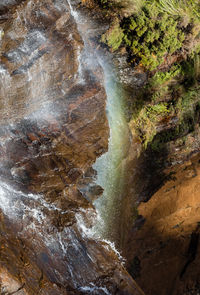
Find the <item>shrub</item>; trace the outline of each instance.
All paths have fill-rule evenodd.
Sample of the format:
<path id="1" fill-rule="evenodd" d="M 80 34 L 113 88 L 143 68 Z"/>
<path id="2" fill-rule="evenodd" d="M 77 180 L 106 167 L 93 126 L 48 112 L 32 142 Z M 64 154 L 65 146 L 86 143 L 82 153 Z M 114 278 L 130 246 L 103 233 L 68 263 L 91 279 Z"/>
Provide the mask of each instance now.
<path id="1" fill-rule="evenodd" d="M 123 40 L 124 35 L 123 31 L 120 26 L 119 23 L 120 22 L 114 22 L 113 24 L 107 32 L 103 35 L 101 40 L 113 49 L 113 51 L 117 50 L 121 44 Z"/>
<path id="2" fill-rule="evenodd" d="M 153 105 L 147 105 L 143 107 L 138 115 L 138 117 L 133 120 L 137 131 L 141 132 L 140 136 L 143 142 L 145 149 L 147 146 L 153 139 L 156 134 L 156 126 L 159 121 L 164 117 L 168 115 L 169 112 L 167 103 L 160 102 L 160 103 Z"/>
<path id="3" fill-rule="evenodd" d="M 163 63 L 166 56 L 170 54 L 171 55 L 181 48 L 183 42 L 185 38 L 184 33 L 178 28 L 178 24 L 177 20 L 170 16 L 165 12 L 160 12 L 159 5 L 155 2 L 151 3 L 147 2 L 145 6 L 139 14 L 130 17 L 123 20 L 122 27 L 124 30 L 124 40 L 131 54 L 131 62 L 134 63 L 139 60 L 141 65 L 148 70 L 153 70 Z"/>
<path id="4" fill-rule="evenodd" d="M 152 87 L 157 87 L 161 86 L 165 83 L 170 81 L 175 77 L 181 73 L 181 66 L 179 65 L 173 65 L 170 70 L 165 72 L 161 72 L 161 71 L 156 72 L 154 76 L 150 79 L 149 84 Z"/>

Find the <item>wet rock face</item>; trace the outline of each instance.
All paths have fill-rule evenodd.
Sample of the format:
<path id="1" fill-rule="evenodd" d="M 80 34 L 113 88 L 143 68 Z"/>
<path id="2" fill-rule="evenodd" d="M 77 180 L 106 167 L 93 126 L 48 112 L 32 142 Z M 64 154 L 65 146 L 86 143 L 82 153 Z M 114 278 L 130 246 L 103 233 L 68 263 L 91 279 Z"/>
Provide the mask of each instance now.
<path id="1" fill-rule="evenodd" d="M 2 58 L 1 69 L 1 88 L 0 92 L 1 116 L 1 176 L 7 180 L 33 192 L 46 193 L 63 191 L 79 178 L 95 160 L 97 156 L 106 151 L 107 147 L 108 129 L 105 113 L 105 92 L 96 74 L 90 73 L 85 74 L 85 82 L 81 84 L 78 81 L 78 56 L 82 46 L 82 42 L 65 4 L 61 2 L 54 4 L 50 1 L 43 3 L 39 1 L 31 1 L 19 7 L 15 13 L 11 22 L 4 26 L 4 36 L 1 43 Z"/>
<path id="2" fill-rule="evenodd" d="M 0 15 L 9 11 L 9 9 L 13 8 L 15 6 L 25 0 L 2 0 L 0 4 Z"/>
<path id="3" fill-rule="evenodd" d="M 91 168 L 97 157 L 107 150 L 109 130 L 105 112 L 106 95 L 102 82 L 102 72 L 99 66 L 95 67 L 93 72 L 80 65 L 79 58 L 83 44 L 67 5 L 66 1 L 47 1 L 31 0 L 14 7 L 8 12 L 13 14 L 0 25 L 0 105 L 1 109 L 0 122 L 0 199 L 1 214 L 0 219 L 0 284 L 2 292 L 24 294 L 58 295 L 65 294 L 143 294 L 122 267 L 117 257 L 108 245 L 90 238 L 83 227 L 91 227 L 96 213 L 89 199 L 85 198 L 81 191 L 87 191 L 84 187 L 88 185 L 86 178 L 93 179 L 90 174 Z M 0 3 L 2 9 L 12 6 L 16 1 L 4 1 Z M 91 186 L 88 193 L 100 195 L 102 189 Z"/>

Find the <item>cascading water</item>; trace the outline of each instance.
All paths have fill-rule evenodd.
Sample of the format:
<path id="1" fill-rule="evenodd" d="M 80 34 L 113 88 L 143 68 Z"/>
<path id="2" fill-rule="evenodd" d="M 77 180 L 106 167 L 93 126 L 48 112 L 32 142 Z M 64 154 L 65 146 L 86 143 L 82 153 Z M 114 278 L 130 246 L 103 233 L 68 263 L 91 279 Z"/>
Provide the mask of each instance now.
<path id="1" fill-rule="evenodd" d="M 122 208 L 124 188 L 124 181 L 126 166 L 126 159 L 130 143 L 129 131 L 125 115 L 123 96 L 123 92 L 120 85 L 118 85 L 116 77 L 114 73 L 115 71 L 110 58 L 101 51 L 92 49 L 89 43 L 91 31 L 98 31 L 98 29 L 92 29 L 93 25 L 88 25 L 89 22 L 79 13 L 73 9 L 71 1 L 68 0 L 69 5 L 78 27 L 78 29 L 84 41 L 84 49 L 81 53 L 80 61 L 85 63 L 88 67 L 94 68 L 95 64 L 99 63 L 103 69 L 104 79 L 104 84 L 107 96 L 107 114 L 110 130 L 110 135 L 108 152 L 100 157 L 93 166 L 97 173 L 97 179 L 96 183 L 104 189 L 103 195 L 96 200 L 94 204 L 98 214 L 98 220 L 92 230 L 95 237 L 99 237 L 114 242 L 120 245 L 121 223 Z M 84 68 L 82 64 L 82 72 Z"/>
<path id="2" fill-rule="evenodd" d="M 123 161 L 126 159 L 129 144 L 129 132 L 124 113 L 123 96 L 122 92 L 118 87 L 116 81 L 112 75 L 110 75 L 110 69 L 107 69 L 104 64 L 105 85 L 107 96 L 107 110 L 110 129 L 110 135 L 108 152 L 99 158 L 94 165 L 94 167 L 97 171 L 97 183 L 104 188 L 103 196 L 98 199 L 94 203 L 98 213 L 100 214 L 102 222 L 97 223 L 95 229 L 101 236 L 114 242 L 120 243 L 122 206 L 124 189 L 124 181 L 126 165 Z"/>
<path id="3" fill-rule="evenodd" d="M 43 1 L 31 0 L 18 7 L 15 16 L 6 28 L 7 40 L 3 40 L 2 29 L 0 31 L 4 57 L 0 63 L 0 100 L 2 109 L 0 131 L 1 140 L 0 145 L 0 207 L 5 217 L 5 245 L 9 244 L 14 235 L 16 245 L 22 253 L 26 248 L 27 259 L 33 268 L 27 280 L 34 291 L 36 280 L 41 287 L 43 279 L 52 289 L 41 294 L 65 295 L 72 294 L 112 294 L 118 287 L 118 281 L 125 281 L 127 275 L 118 258 L 111 249 L 113 244 L 103 241 L 108 239 L 119 244 L 121 208 L 124 182 L 125 160 L 129 145 L 129 134 L 123 110 L 123 96 L 116 82 L 112 67 L 102 52 L 94 49 L 90 44 L 90 36 L 96 31 L 90 21 L 73 9 L 71 1 L 54 0 L 49 7 Z M 110 129 L 109 151 L 96 161 L 94 167 L 97 171 L 97 183 L 104 188 L 103 196 L 94 202 L 96 209 L 83 197 L 77 188 L 79 181 L 106 147 L 107 135 L 102 139 L 102 134 L 108 134 L 104 100 L 105 94 L 101 81 L 102 77 L 102 69 L 107 97 L 107 113 Z M 20 256 L 16 269 L 23 269 L 25 264 Z M 79 35 L 69 13 L 69 7 L 78 27 Z M 38 268 L 42 274 L 37 278 Z M 80 34 L 85 45 L 80 41 Z M 37 290 L 33 294 L 40 294 Z M 33 277 L 33 283 L 29 280 Z"/>

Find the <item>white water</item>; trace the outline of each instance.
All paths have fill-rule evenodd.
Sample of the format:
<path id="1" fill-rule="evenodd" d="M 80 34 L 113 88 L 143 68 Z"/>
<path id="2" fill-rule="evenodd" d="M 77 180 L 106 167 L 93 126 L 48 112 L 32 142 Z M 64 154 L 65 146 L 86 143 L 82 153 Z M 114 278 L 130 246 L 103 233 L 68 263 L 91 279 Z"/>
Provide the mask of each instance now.
<path id="1" fill-rule="evenodd" d="M 118 88 L 114 77 L 110 75 L 110 69 L 103 65 L 105 78 L 105 87 L 107 95 L 107 113 L 110 130 L 110 135 L 108 152 L 100 157 L 95 163 L 94 167 L 97 171 L 97 183 L 104 188 L 103 196 L 95 201 L 95 206 L 103 221 L 103 224 L 97 222 L 96 230 L 101 236 L 114 242 L 119 232 L 118 223 L 121 217 L 121 205 L 124 187 L 123 188 L 124 180 L 124 173 L 123 160 L 127 154 L 127 148 L 129 144 L 129 134 L 127 125 L 124 114 L 122 94 Z"/>
<path id="2" fill-rule="evenodd" d="M 92 210 L 86 214 L 94 214 L 90 217 L 96 222 L 92 228 L 87 227 L 80 212 L 76 216 L 78 226 L 82 233 L 88 237 L 100 239 L 105 242 L 105 247 L 109 249 L 112 248 L 120 257 L 120 253 L 115 248 L 114 243 L 118 234 L 118 224 L 121 215 L 120 206 L 123 193 L 123 181 L 124 169 L 123 160 L 127 153 L 126 148 L 129 143 L 129 134 L 123 110 L 123 95 L 117 85 L 112 66 L 109 65 L 103 54 L 94 50 L 89 43 L 89 35 L 87 36 L 85 32 L 89 32 L 88 21 L 73 9 L 69 0 L 68 2 L 71 8 L 71 12 L 77 23 L 80 32 L 84 41 L 84 50 L 82 51 L 78 47 L 79 59 L 78 79 L 81 84 L 85 82 L 84 76 L 87 69 L 95 70 L 100 64 L 104 73 L 105 83 L 105 87 L 107 95 L 107 113 L 109 122 L 110 130 L 109 148 L 108 152 L 98 159 L 94 166 L 98 174 L 97 183 L 104 188 L 104 194 L 95 203 L 97 211 L 97 217 Z M 62 232 L 56 232 L 50 235 L 45 229 L 43 232 L 43 226 L 48 220 L 49 213 L 46 214 L 45 210 L 49 211 L 60 210 L 56 205 L 50 204 L 44 201 L 41 195 L 25 194 L 14 189 L 1 181 L 0 192 L 1 207 L 6 215 L 12 219 L 25 220 L 26 227 L 23 231 L 37 232 L 48 247 L 52 251 L 58 248 L 63 253 L 63 258 L 70 256 L 67 249 L 71 247 L 79 252 L 81 258 L 81 250 L 78 243 L 71 234 L 69 228 L 64 228 Z M 29 70 L 28 77 L 30 96 L 31 101 L 33 97 L 41 95 L 41 90 L 39 86 L 34 83 L 35 78 Z M 107 294 L 109 294 L 105 287 L 98 287 L 93 284 L 81 287 L 80 290 L 88 294 L 99 290 Z M 76 276 L 79 273 L 74 273 L 73 266 L 68 263 L 68 271 L 74 279 L 74 285 L 76 285 Z M 11 88 L 6 74 L 3 70 L 2 75 L 5 85 Z M 15 170 L 11 170 L 12 174 L 15 175 Z M 43 118 L 46 115 L 42 114 Z M 42 79 L 46 78 L 42 76 Z"/>
<path id="3" fill-rule="evenodd" d="M 7 94 L 5 90 L 5 85 L 10 89 L 11 87 L 11 79 L 9 74 L 0 64 L 0 96 L 5 98 L 4 99 L 0 101 L 0 106 L 1 110 L 5 113 L 5 117 L 8 117 L 9 111 L 9 105 L 11 93 L 10 92 L 12 91 L 9 91 Z"/>
<path id="4" fill-rule="evenodd" d="M 97 219 L 92 231 L 93 236 L 115 242 L 119 240 L 120 231 L 119 226 L 121 215 L 121 209 L 124 187 L 124 179 L 125 165 L 123 161 L 127 155 L 127 150 L 129 146 L 129 131 L 124 112 L 123 97 L 122 91 L 117 84 L 113 66 L 106 56 L 102 52 L 93 50 L 89 43 L 91 29 L 92 25 L 88 25 L 88 21 L 78 12 L 73 9 L 73 1 L 67 0 L 71 9 L 71 13 L 77 23 L 78 29 L 84 41 L 84 50 L 81 54 L 80 58 L 80 62 L 84 61 L 92 70 L 94 70 L 96 63 L 100 64 L 103 70 L 104 76 L 104 84 L 107 96 L 107 117 L 109 122 L 110 132 L 109 145 L 108 152 L 100 157 L 93 166 L 97 173 L 97 184 L 104 188 L 104 194 L 94 202 L 97 212 Z M 81 68 L 82 72 L 84 68 L 82 64 Z M 91 228 L 89 231 L 91 235 Z"/>
<path id="5" fill-rule="evenodd" d="M 86 294 L 94 294 L 94 292 L 102 291 L 105 293 L 103 294 L 110 295 L 110 292 L 106 289 L 108 288 L 103 287 L 99 287 L 95 286 L 92 282 L 90 285 L 91 286 L 85 286 L 80 288 L 80 291 L 84 292 Z"/>
<path id="6" fill-rule="evenodd" d="M 21 217 L 23 220 L 27 215 L 27 211 L 29 218 L 31 215 L 34 219 L 34 220 L 41 224 L 44 219 L 45 221 L 45 218 L 43 210 L 53 211 L 54 210 L 60 211 L 62 210 L 52 203 L 47 203 L 42 196 L 42 195 L 33 194 L 31 193 L 27 194 L 15 189 L 11 186 L 4 182 L 5 181 L 0 180 L 0 193 L 1 207 L 5 215 L 9 216 L 9 218 L 15 220 L 15 219 Z"/>

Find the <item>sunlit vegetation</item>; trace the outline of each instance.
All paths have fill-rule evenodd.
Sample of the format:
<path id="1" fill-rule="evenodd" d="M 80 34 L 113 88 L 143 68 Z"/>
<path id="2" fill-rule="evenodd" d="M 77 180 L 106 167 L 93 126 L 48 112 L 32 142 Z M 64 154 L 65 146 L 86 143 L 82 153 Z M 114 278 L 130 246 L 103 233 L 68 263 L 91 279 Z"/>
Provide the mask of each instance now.
<path id="1" fill-rule="evenodd" d="M 102 42 L 107 43 L 114 51 L 118 49 L 121 44 L 123 40 L 124 34 L 122 28 L 120 26 L 118 21 L 115 21 L 110 28 L 102 37 Z"/>
<path id="2" fill-rule="evenodd" d="M 154 105 L 150 105 L 150 104 L 143 107 L 137 117 L 134 121 L 136 129 L 139 131 L 139 134 L 143 143 L 146 148 L 148 144 L 148 143 L 152 141 L 157 132 L 157 123 L 164 119 L 162 118 L 168 115 L 170 111 L 169 111 L 167 103 L 163 102 L 162 102 Z"/>
<path id="3" fill-rule="evenodd" d="M 102 40 L 104 42 L 115 51 L 121 46 L 125 46 L 130 56 L 130 62 L 134 65 L 138 64 L 146 69 L 151 71 L 156 69 L 166 63 L 172 62 L 170 59 L 181 52 L 186 55 L 186 50 L 191 53 L 197 47 L 200 30 L 200 4 L 195 0 L 185 0 L 179 1 L 175 0 L 143 1 L 136 0 L 122 1 L 112 0 L 114 1 L 100 0 L 101 4 L 104 6 L 120 6 L 133 7 L 135 4 L 135 11 L 133 14 L 118 20 L 117 26 L 115 18 L 115 22 L 106 33 Z M 192 48 L 188 48 L 188 43 L 190 39 L 193 44 Z M 113 39 L 114 34 L 120 35 L 120 38 Z"/>
<path id="4" fill-rule="evenodd" d="M 159 130 L 170 129 L 164 133 L 165 138 L 164 142 L 168 140 L 173 140 L 179 136 L 180 137 L 194 129 L 195 123 L 195 114 L 200 104 L 200 95 L 199 70 L 198 64 L 200 56 L 195 55 L 192 59 L 188 58 L 188 60 L 184 61 L 179 65 L 174 65 L 170 70 L 163 72 L 158 71 L 149 81 L 146 87 L 149 94 L 149 104 L 142 104 L 140 111 L 133 115 L 132 124 L 137 131 L 142 143 L 143 143 L 145 148 L 151 143 Z M 154 148 L 159 146 L 155 143 L 158 141 L 163 142 L 161 135 L 152 143 Z M 170 131 L 171 126 L 175 126 L 173 132 Z"/>
<path id="5" fill-rule="evenodd" d="M 154 137 L 158 138 L 158 132 L 171 126 L 176 126 L 173 132 L 169 131 L 170 136 L 165 136 L 165 141 L 175 139 L 179 134 L 181 136 L 191 130 L 192 118 L 199 103 L 200 89 L 200 0 L 93 0 L 108 14 L 112 15 L 110 27 L 101 38 L 101 42 L 105 44 L 114 52 L 121 49 L 126 50 L 130 66 L 148 73 L 148 80 L 146 84 L 143 88 L 144 96 L 133 97 L 133 115 L 131 121 L 131 125 L 136 131 L 145 148 L 154 142 Z"/>
<path id="6" fill-rule="evenodd" d="M 122 9 L 122 11 L 128 13 L 128 14 L 132 13 L 137 12 L 142 8 L 145 2 L 145 0 L 96 0 L 102 8 L 109 9 L 109 8 L 116 9 L 120 9 L 120 13 Z"/>
<path id="7" fill-rule="evenodd" d="M 153 70 L 155 69 L 164 62 L 168 55 L 172 55 L 173 54 L 182 47 L 183 42 L 185 38 L 184 32 L 179 29 L 177 20 L 170 16 L 166 13 L 161 13 L 157 7 L 157 4 L 147 4 L 137 16 L 133 16 L 125 19 L 122 26 L 124 30 L 124 40 L 126 45 L 130 50 L 131 61 L 134 65 L 137 62 L 147 70 Z"/>
<path id="8" fill-rule="evenodd" d="M 149 72 L 149 78 L 146 87 L 146 93 L 148 97 L 148 101 L 144 101 L 144 98 L 135 99 L 134 106 L 134 111 L 132 119 L 132 124 L 137 132 L 139 137 L 145 148 L 151 143 L 156 135 L 159 131 L 172 125 L 173 119 L 176 123 L 176 131 L 172 132 L 168 140 L 172 140 L 174 138 L 190 129 L 188 126 L 189 121 L 191 125 L 192 120 L 188 120 L 188 116 L 192 117 L 199 101 L 200 90 L 199 86 L 200 74 L 200 2 L 196 0 L 165 0 L 137 1 L 132 0 L 124 2 L 131 7 L 135 2 L 135 10 L 131 15 L 119 17 L 105 34 L 102 38 L 102 42 L 106 43 L 114 52 L 121 47 L 125 47 L 129 57 L 129 63 L 133 66 Z M 119 5 L 121 1 L 108 1 L 104 0 L 104 6 L 108 2 L 113 5 Z"/>

